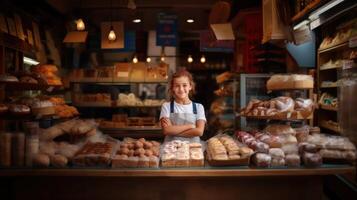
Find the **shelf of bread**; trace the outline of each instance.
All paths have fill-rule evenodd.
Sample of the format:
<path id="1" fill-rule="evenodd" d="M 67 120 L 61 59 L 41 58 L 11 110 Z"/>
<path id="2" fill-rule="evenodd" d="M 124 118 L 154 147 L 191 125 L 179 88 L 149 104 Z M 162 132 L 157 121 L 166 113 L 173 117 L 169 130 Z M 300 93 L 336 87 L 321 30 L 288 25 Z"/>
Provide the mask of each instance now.
<path id="1" fill-rule="evenodd" d="M 161 130 L 161 128 L 158 124 L 154 117 L 129 117 L 125 114 L 113 114 L 112 116 L 112 120 L 101 120 L 99 124 L 100 129 L 109 131 L 111 130 L 124 131 L 124 130 L 128 131 L 147 130 L 154 131 Z"/>
<path id="2" fill-rule="evenodd" d="M 338 123 L 330 120 L 329 121 L 325 120 L 321 120 L 319 124 L 320 126 L 321 127 L 326 129 L 331 130 L 335 132 L 340 134 L 342 133 L 340 127 Z"/>
<path id="3" fill-rule="evenodd" d="M 206 152 L 207 160 L 210 166 L 234 166 L 249 165 L 250 157 L 254 152 L 253 150 L 234 139 L 230 136 L 226 135 L 217 135 L 211 138 L 207 142 L 207 147 Z"/>
<path id="4" fill-rule="evenodd" d="M 286 120 L 304 120 L 313 118 L 313 111 L 315 107 L 315 103 L 310 99 L 306 99 L 298 98 L 295 100 L 289 97 L 278 97 L 267 101 L 263 101 L 255 99 L 251 100 L 246 107 L 241 109 L 240 116 L 244 117 L 257 119 Z"/>
<path id="5" fill-rule="evenodd" d="M 318 48 L 318 53 L 324 53 L 326 52 L 339 50 L 339 49 L 348 47 L 349 42 L 348 41 L 344 41 L 344 42 L 339 43 L 335 45 L 331 45 L 325 48 L 319 49 Z"/>
<path id="6" fill-rule="evenodd" d="M 321 1 L 322 0 L 313 0 L 308 2 L 310 2 L 310 3 L 300 11 L 293 16 L 291 20 L 293 22 L 297 22 L 297 21 L 305 16 L 319 6 L 319 5 Z"/>
<path id="7" fill-rule="evenodd" d="M 329 105 L 320 105 L 320 109 L 332 111 L 338 111 L 338 107 L 336 107 Z"/>
<path id="8" fill-rule="evenodd" d="M 313 77 L 310 75 L 296 74 L 288 75 L 281 74 L 277 75 L 273 75 L 267 82 L 267 89 L 268 91 L 275 90 L 287 90 L 306 89 L 313 89 L 314 83 Z"/>
<path id="9" fill-rule="evenodd" d="M 52 97 L 42 96 L 40 97 L 23 97 L 18 99 L 11 103 L 4 104 L 0 104 L 0 116 L 5 119 L 13 120 L 20 119 L 18 120 L 31 119 L 41 119 L 45 117 L 48 118 L 71 118 L 79 115 L 79 113 L 75 107 L 66 105 L 63 98 L 57 97 Z"/>
<path id="10" fill-rule="evenodd" d="M 77 69 L 72 71 L 70 75 L 70 82 L 77 83 L 111 83 L 116 84 L 124 83 L 128 84 L 133 83 L 167 83 L 168 79 L 168 64 L 162 63 L 156 66 L 149 65 L 145 63 L 140 62 L 138 63 L 118 63 L 113 67 L 99 67 L 92 69 Z"/>

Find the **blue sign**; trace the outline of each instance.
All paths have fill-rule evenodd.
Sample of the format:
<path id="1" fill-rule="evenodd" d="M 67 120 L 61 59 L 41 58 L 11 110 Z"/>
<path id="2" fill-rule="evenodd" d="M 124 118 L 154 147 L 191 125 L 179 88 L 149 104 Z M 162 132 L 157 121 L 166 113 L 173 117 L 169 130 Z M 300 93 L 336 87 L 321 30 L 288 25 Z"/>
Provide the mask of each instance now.
<path id="1" fill-rule="evenodd" d="M 158 22 L 157 23 L 156 41 L 156 45 L 159 46 L 176 46 L 177 44 L 177 15 L 164 13 L 159 13 L 157 17 Z"/>

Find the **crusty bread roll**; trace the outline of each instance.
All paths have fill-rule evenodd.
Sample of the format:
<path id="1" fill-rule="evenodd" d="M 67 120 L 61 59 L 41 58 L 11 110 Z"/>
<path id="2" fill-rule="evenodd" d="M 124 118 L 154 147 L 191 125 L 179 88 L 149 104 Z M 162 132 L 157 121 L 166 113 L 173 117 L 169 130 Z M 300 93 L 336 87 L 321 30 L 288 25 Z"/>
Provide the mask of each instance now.
<path id="1" fill-rule="evenodd" d="M 271 133 L 269 134 L 276 135 L 290 135 L 288 134 L 294 135 L 296 134 L 295 130 L 290 127 L 292 126 L 286 125 L 278 124 L 274 124 L 272 125 L 268 125 L 264 130 L 264 132 Z"/>

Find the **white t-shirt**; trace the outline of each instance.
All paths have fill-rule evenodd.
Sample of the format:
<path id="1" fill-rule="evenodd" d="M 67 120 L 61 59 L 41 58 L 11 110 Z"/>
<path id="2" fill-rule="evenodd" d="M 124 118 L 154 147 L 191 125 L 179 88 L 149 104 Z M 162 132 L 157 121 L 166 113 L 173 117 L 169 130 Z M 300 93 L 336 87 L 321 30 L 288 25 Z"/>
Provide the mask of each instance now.
<path id="1" fill-rule="evenodd" d="M 193 113 L 193 108 L 192 101 L 190 104 L 182 105 L 184 104 L 179 104 L 174 101 L 174 113 Z M 165 102 L 162 106 L 161 108 L 160 119 L 164 117 L 165 117 L 169 118 L 170 114 L 170 102 Z M 206 121 L 205 113 L 203 105 L 198 103 L 194 103 L 196 104 L 197 114 L 197 120 L 202 120 Z"/>

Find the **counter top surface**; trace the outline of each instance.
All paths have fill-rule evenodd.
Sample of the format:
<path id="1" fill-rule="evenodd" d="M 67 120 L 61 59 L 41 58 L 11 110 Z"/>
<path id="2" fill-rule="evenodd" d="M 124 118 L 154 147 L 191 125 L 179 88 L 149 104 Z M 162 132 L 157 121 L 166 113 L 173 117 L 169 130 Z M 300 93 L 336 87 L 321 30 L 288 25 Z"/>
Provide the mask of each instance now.
<path id="1" fill-rule="evenodd" d="M 4 168 L 0 169 L 0 177 L 21 176 L 67 176 L 90 177 L 226 177 L 230 176 L 234 177 L 261 176 L 315 176 L 335 174 L 353 173 L 355 171 L 355 167 L 350 165 L 330 165 L 325 164 L 318 168 L 304 168 L 306 167 L 292 168 L 283 167 L 277 168 L 253 168 L 245 166 L 237 167 L 209 167 L 209 166 L 197 168 L 136 168 L 132 169 L 124 168 L 68 168 L 42 168 L 44 169 L 36 168 Z"/>

